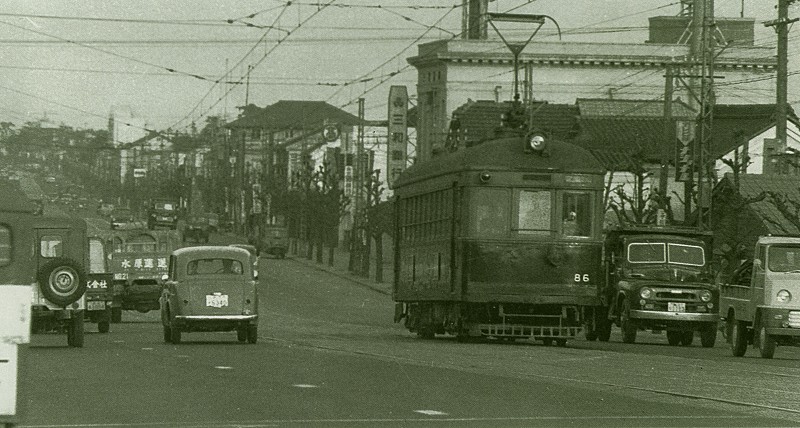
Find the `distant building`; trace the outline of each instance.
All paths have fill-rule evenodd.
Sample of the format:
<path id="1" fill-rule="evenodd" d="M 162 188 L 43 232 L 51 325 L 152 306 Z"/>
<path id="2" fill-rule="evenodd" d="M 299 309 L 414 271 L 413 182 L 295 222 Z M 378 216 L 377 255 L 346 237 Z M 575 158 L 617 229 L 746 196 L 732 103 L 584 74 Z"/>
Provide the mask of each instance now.
<path id="1" fill-rule="evenodd" d="M 536 36 L 520 55 L 520 73 L 522 99 L 546 100 L 552 103 L 572 103 L 577 99 L 658 99 L 664 95 L 664 74 L 666 66 L 682 63 L 689 56 L 689 45 L 681 43 L 688 17 L 658 17 L 651 19 L 650 40 L 645 43 L 597 43 L 545 41 Z M 417 125 L 418 159 L 427 160 L 436 149 L 444 146 L 453 112 L 470 99 L 504 101 L 513 99 L 513 56 L 500 40 L 453 39 L 420 44 L 417 55 L 407 59 L 418 71 L 417 88 L 419 116 Z M 716 75 L 724 78 L 717 81 L 718 87 L 748 89 L 748 100 L 740 99 L 731 91 L 717 90 L 717 102 L 722 104 L 761 103 L 773 102 L 774 82 L 764 78 L 775 71 L 776 62 L 773 48 L 754 46 L 752 37 L 754 20 L 717 18 L 725 37 L 737 41 L 720 53 L 715 62 Z M 678 84 L 675 96 L 687 101 L 692 97 Z M 526 65 L 531 69 L 532 83 L 526 88 L 524 78 Z"/>

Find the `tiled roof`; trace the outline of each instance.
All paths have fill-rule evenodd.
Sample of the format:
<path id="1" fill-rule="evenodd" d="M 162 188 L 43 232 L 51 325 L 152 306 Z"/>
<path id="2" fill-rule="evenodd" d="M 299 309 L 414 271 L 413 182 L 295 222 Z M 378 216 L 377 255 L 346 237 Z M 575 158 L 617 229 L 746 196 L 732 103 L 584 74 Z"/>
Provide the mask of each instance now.
<path id="1" fill-rule="evenodd" d="M 320 127 L 326 120 L 340 124 L 353 126 L 359 124 L 358 117 L 322 101 L 281 100 L 276 103 L 258 110 L 256 114 L 245 115 L 225 125 L 229 128 L 257 128 L 278 130 L 295 129 L 307 129 Z"/>
<path id="2" fill-rule="evenodd" d="M 755 198 L 763 193 L 771 192 L 778 195 L 782 195 L 794 201 L 800 201 L 800 177 L 786 176 L 772 176 L 757 174 L 741 174 L 739 178 L 739 196 L 744 199 Z M 800 229 L 781 212 L 769 196 L 760 201 L 747 204 L 745 208 L 755 214 L 762 223 L 764 230 L 773 234 L 800 234 Z M 732 176 L 729 172 L 717 186 L 727 186 L 732 188 Z"/>
<path id="3" fill-rule="evenodd" d="M 453 117 L 459 119 L 461 135 L 467 147 L 486 139 L 494 138 L 496 129 L 501 125 L 502 115 L 508 112 L 513 104 L 509 101 L 501 102 L 486 100 L 470 101 L 454 110 Z M 546 132 L 553 138 L 561 140 L 570 140 L 576 135 L 577 113 L 575 106 L 559 104 L 551 104 L 544 102 L 533 102 L 533 120 L 536 128 Z"/>
<path id="4" fill-rule="evenodd" d="M 607 117 L 611 116 L 616 117 L 656 117 L 660 118 L 664 116 L 664 101 L 654 100 L 635 100 L 613 99 L 577 99 L 576 103 L 580 112 L 581 117 Z M 693 118 L 695 114 L 694 110 L 680 100 L 673 102 L 672 109 L 672 116 L 678 118 Z"/>
<path id="5" fill-rule="evenodd" d="M 715 158 L 723 156 L 742 144 L 742 135 L 748 139 L 752 138 L 767 129 L 775 125 L 775 104 L 749 104 L 745 105 L 715 105 L 712 120 L 712 141 L 710 149 L 711 155 Z M 800 126 L 800 121 L 790 105 L 788 109 L 789 120 Z"/>

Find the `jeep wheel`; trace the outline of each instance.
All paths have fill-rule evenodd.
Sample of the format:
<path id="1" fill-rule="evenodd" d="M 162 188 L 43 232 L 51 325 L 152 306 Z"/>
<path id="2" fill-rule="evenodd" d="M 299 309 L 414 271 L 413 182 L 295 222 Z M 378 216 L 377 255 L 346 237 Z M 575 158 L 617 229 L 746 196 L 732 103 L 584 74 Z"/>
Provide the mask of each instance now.
<path id="1" fill-rule="evenodd" d="M 43 296 L 48 300 L 54 304 L 65 307 L 79 300 L 83 295 L 86 289 L 86 276 L 80 264 L 68 258 L 55 258 L 45 263 L 39 270 L 37 277 L 38 283 Z"/>
<path id="2" fill-rule="evenodd" d="M 122 308 L 120 307 L 112 307 L 111 312 L 111 322 L 114 323 L 121 323 L 122 319 Z"/>
<path id="3" fill-rule="evenodd" d="M 74 316 L 68 320 L 67 335 L 67 342 L 68 346 L 82 348 L 84 345 L 84 317 L 82 311 L 75 311 L 72 315 Z"/>
<path id="4" fill-rule="evenodd" d="M 169 326 L 165 325 L 163 327 L 163 339 L 166 344 L 172 343 L 172 334 L 171 329 Z"/>
<path id="5" fill-rule="evenodd" d="M 620 312 L 620 325 L 622 332 L 622 339 L 624 343 L 628 343 L 632 344 L 635 343 L 637 332 L 637 327 L 633 323 L 630 318 L 630 304 L 626 297 L 623 303 L 622 308 Z"/>
<path id="6" fill-rule="evenodd" d="M 736 357 L 741 357 L 745 355 L 747 348 L 747 327 L 745 322 L 735 320 L 732 316 L 728 320 L 729 338 L 732 355 Z"/>
<path id="7" fill-rule="evenodd" d="M 716 322 L 712 324 L 708 325 L 701 328 L 700 333 L 701 345 L 706 348 L 710 348 L 714 347 L 716 341 L 717 333 L 717 327 Z"/>
<path id="8" fill-rule="evenodd" d="M 774 355 L 776 347 L 776 342 L 774 338 L 766 332 L 766 328 L 763 326 L 761 326 L 758 335 L 758 339 L 756 343 L 762 358 L 771 359 Z"/>
<path id="9" fill-rule="evenodd" d="M 677 346 L 680 344 L 681 338 L 681 332 L 679 331 L 672 331 L 668 330 L 666 333 L 667 340 L 669 345 L 672 346 Z"/>
<path id="10" fill-rule="evenodd" d="M 247 339 L 248 343 L 252 344 L 256 344 L 258 337 L 258 333 L 257 335 L 258 330 L 256 325 L 249 325 L 247 329 Z"/>
<path id="11" fill-rule="evenodd" d="M 108 320 L 98 321 L 98 329 L 99 333 L 108 333 L 110 330 L 110 323 Z"/>

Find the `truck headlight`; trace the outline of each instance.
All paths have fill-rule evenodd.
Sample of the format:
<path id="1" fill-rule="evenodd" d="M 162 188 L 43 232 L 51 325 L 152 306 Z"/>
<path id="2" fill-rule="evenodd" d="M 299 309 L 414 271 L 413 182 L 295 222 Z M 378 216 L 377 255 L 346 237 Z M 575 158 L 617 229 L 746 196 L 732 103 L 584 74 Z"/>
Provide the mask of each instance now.
<path id="1" fill-rule="evenodd" d="M 652 297 L 652 289 L 645 287 L 640 290 L 640 297 L 644 299 L 648 299 Z"/>
<path id="2" fill-rule="evenodd" d="M 699 294 L 701 301 L 706 302 L 707 302 L 711 301 L 712 297 L 712 293 L 710 291 L 706 290 L 702 290 Z"/>
<path id="3" fill-rule="evenodd" d="M 788 290 L 783 289 L 779 291 L 776 295 L 778 302 L 785 303 L 790 303 L 792 299 L 792 295 L 791 294 Z"/>

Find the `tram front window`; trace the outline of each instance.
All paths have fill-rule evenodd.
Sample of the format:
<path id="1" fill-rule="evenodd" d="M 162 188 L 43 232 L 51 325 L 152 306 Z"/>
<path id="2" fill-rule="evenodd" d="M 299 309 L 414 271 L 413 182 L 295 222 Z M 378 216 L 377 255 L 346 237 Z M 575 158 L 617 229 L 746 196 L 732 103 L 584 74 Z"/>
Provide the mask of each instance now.
<path id="1" fill-rule="evenodd" d="M 483 237 L 495 237 L 506 236 L 509 230 L 509 192 L 505 189 L 497 189 L 485 188 L 483 189 L 475 189 L 472 198 L 472 219 L 470 226 L 472 235 Z"/>
<path id="2" fill-rule="evenodd" d="M 566 193 L 563 195 L 562 224 L 562 235 L 567 236 L 586 237 L 590 236 L 591 230 L 592 218 L 590 194 L 586 193 Z"/>
<path id="3" fill-rule="evenodd" d="M 551 191 L 547 190 L 519 190 L 516 195 L 517 203 L 517 218 L 516 231 L 521 234 L 528 234 L 549 235 L 551 227 Z"/>

